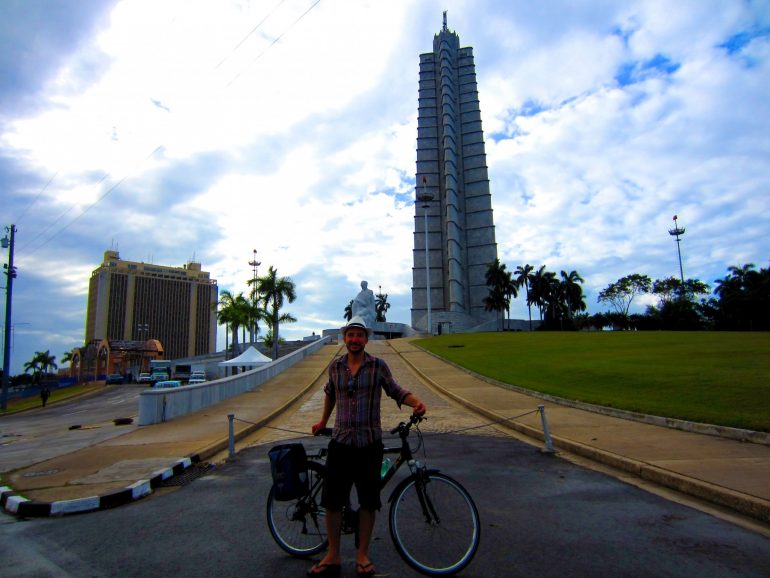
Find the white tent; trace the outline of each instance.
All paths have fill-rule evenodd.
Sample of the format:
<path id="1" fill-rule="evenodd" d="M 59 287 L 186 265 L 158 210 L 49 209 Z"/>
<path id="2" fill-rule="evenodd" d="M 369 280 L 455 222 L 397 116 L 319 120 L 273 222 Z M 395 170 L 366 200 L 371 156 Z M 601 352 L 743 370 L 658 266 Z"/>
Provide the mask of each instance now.
<path id="1" fill-rule="evenodd" d="M 237 366 L 235 367 L 258 366 L 271 362 L 272 359 L 262 354 L 251 345 L 247 350 L 237 357 L 230 360 L 225 361 L 218 364 L 220 367 Z"/>

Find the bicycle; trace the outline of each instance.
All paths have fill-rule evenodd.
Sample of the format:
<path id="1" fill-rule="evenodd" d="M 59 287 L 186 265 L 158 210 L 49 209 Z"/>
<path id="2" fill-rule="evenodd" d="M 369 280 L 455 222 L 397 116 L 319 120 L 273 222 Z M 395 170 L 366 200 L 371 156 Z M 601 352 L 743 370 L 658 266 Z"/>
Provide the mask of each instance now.
<path id="1" fill-rule="evenodd" d="M 398 454 L 382 477 L 381 488 L 385 487 L 402 465 L 407 464 L 411 474 L 401 481 L 390 494 L 389 523 L 390 536 L 399 555 L 409 566 L 421 573 L 433 576 L 455 574 L 468 565 L 477 551 L 480 540 L 480 522 L 477 508 L 469 493 L 460 483 L 435 469 L 429 469 L 412 455 L 423 445 L 422 435 L 418 425 L 424 418 L 413 414 L 408 423 L 401 422 L 390 434 L 399 435 L 401 446 L 384 448 L 384 455 Z M 267 501 L 267 523 L 273 538 L 284 551 L 296 557 L 309 557 L 326 549 L 327 541 L 324 510 L 320 504 L 326 469 L 323 461 L 327 453 L 326 447 L 307 457 L 308 491 L 297 499 L 285 501 L 274 500 L 275 487 L 271 488 Z M 357 543 L 357 511 L 349 506 L 343 510 L 343 534 L 355 534 Z M 419 438 L 418 446 L 413 450 L 407 440 L 413 425 Z M 330 435 L 329 428 L 321 434 Z"/>

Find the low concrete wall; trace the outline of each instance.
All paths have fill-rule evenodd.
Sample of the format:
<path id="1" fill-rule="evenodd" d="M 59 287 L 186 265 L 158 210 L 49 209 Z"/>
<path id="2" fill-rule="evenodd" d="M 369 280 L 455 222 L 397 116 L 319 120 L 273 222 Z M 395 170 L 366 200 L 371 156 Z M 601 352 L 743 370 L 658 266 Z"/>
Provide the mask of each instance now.
<path id="1" fill-rule="evenodd" d="M 178 388 L 157 390 L 150 388 L 139 395 L 139 408 L 138 425 L 142 426 L 164 422 L 197 411 L 253 389 L 284 371 L 332 341 L 330 337 L 325 337 L 287 355 L 265 365 L 243 373 L 200 384 L 183 386 Z"/>

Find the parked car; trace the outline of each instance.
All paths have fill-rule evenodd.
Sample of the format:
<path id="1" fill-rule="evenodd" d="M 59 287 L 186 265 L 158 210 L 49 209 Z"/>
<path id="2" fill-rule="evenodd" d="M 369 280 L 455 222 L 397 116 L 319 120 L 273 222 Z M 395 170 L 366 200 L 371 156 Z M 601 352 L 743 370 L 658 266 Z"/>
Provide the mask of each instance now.
<path id="1" fill-rule="evenodd" d="M 205 372 L 198 371 L 192 372 L 188 381 L 188 384 L 193 384 L 202 383 L 207 381 Z"/>
<path id="2" fill-rule="evenodd" d="M 106 384 L 124 384 L 124 375 L 117 373 L 107 375 L 105 380 Z"/>
<path id="3" fill-rule="evenodd" d="M 150 378 L 150 383 L 154 384 L 161 381 L 171 380 L 169 374 L 164 371 L 155 372 L 151 373 Z"/>
<path id="4" fill-rule="evenodd" d="M 163 381 L 159 381 L 154 384 L 153 388 L 161 389 L 181 387 L 181 382 L 177 380 L 167 380 Z"/>
<path id="5" fill-rule="evenodd" d="M 151 374 L 146 372 L 141 372 L 143 373 L 140 373 L 137 379 L 137 383 L 146 383 L 151 384 L 152 382 Z"/>

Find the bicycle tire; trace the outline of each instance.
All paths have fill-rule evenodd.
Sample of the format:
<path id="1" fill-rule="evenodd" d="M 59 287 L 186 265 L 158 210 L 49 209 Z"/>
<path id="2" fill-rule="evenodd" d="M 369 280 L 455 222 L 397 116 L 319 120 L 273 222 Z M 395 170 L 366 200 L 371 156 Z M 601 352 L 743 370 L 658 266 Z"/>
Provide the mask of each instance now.
<path id="1" fill-rule="evenodd" d="M 309 488 L 308 493 L 298 499 L 287 501 L 278 501 L 274 499 L 275 490 L 272 486 L 268 496 L 266 510 L 268 527 L 273 538 L 284 551 L 296 557 L 309 557 L 322 551 L 328 546 L 325 519 L 325 510 L 321 507 L 320 502 L 325 476 L 325 466 L 309 460 L 308 464 Z"/>
<path id="2" fill-rule="evenodd" d="M 434 471 L 424 474 L 427 481 L 424 486 L 428 506 L 438 519 L 430 523 L 423 512 L 416 476 L 409 477 L 395 490 L 391 502 L 389 518 L 390 534 L 397 552 L 406 563 L 420 573 L 433 576 L 454 574 L 468 565 L 477 551 L 480 539 L 480 522 L 477 508 L 470 495 L 461 484 L 448 476 Z"/>

